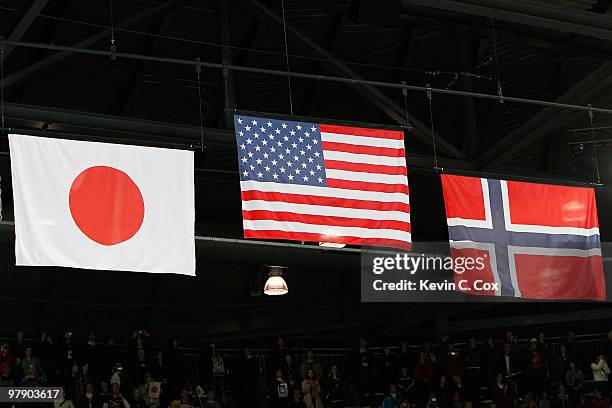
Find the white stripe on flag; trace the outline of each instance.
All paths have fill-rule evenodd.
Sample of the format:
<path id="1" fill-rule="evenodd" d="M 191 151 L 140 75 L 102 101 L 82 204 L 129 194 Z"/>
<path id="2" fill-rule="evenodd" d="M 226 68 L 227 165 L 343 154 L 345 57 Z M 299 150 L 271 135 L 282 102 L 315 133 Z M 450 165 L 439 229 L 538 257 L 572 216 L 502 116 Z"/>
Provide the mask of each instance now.
<path id="1" fill-rule="evenodd" d="M 536 247 L 510 246 L 507 247 L 512 250 L 515 254 L 548 256 L 565 257 L 583 257 L 602 256 L 601 248 L 594 248 L 586 250 L 582 249 L 566 248 L 552 248 Z"/>
<path id="2" fill-rule="evenodd" d="M 341 237 L 345 236 L 349 237 L 389 239 L 411 242 L 411 233 L 397 230 L 383 229 L 374 229 L 355 227 L 325 226 L 325 225 L 310 224 L 295 222 L 264 220 L 245 220 L 243 222 L 244 229 L 251 230 L 278 230 L 288 232 L 310 233 L 327 235 Z"/>
<path id="3" fill-rule="evenodd" d="M 324 142 L 331 142 L 349 144 L 362 146 L 379 147 L 398 149 L 404 148 L 403 140 L 390 139 L 371 137 L 357 136 L 341 134 L 321 132 L 321 137 Z"/>
<path id="4" fill-rule="evenodd" d="M 390 193 L 370 191 L 353 190 L 329 187 L 322 187 L 284 183 L 264 182 L 260 182 L 252 180 L 240 181 L 242 191 L 250 191 L 273 192 L 285 194 L 292 194 L 339 198 L 372 201 L 409 203 L 409 198 L 408 194 L 402 193 Z"/>
<path id="5" fill-rule="evenodd" d="M 405 167 L 405 157 L 398 157 L 380 156 L 363 154 L 349 153 L 337 151 L 324 150 L 324 158 L 327 160 L 331 160 L 342 161 L 352 163 L 357 163 L 392 166 Z"/>
<path id="6" fill-rule="evenodd" d="M 385 211 L 361 209 L 357 209 L 341 207 L 322 206 L 303 204 L 298 204 L 282 202 L 258 200 L 250 200 L 248 201 L 243 201 L 243 210 L 248 211 L 259 210 L 277 212 L 287 212 L 299 214 L 323 216 L 330 216 L 354 218 L 370 220 L 390 220 L 410 223 L 410 214 L 405 212 L 395 211 Z"/>
<path id="7" fill-rule="evenodd" d="M 343 170 L 327 169 L 325 175 L 329 178 L 353 181 L 359 181 L 386 184 L 399 184 L 408 185 L 406 175 L 381 174 L 362 172 L 356 172 Z"/>

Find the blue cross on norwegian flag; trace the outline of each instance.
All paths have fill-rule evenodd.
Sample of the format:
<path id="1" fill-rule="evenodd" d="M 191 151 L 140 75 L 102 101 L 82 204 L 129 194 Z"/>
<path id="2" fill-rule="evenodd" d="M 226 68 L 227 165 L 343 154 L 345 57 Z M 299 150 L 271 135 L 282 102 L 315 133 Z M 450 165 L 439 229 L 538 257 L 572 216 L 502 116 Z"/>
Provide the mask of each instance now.
<path id="1" fill-rule="evenodd" d="M 482 257 L 488 260 L 484 269 L 467 271 L 462 274 L 454 274 L 455 281 L 466 279 L 470 281 L 480 280 L 496 284 L 490 291 L 473 294 L 552 300 L 605 300 L 605 289 L 596 202 L 594 189 L 590 188 L 564 186 L 471 177 L 445 174 L 441 175 L 452 257 Z"/>

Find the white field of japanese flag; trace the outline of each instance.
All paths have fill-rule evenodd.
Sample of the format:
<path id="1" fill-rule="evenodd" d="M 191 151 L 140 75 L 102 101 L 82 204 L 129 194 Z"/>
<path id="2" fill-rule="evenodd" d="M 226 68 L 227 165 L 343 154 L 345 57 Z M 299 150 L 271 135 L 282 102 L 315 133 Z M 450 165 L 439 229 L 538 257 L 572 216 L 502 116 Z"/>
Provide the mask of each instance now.
<path id="1" fill-rule="evenodd" d="M 105 270 L 116 270 L 161 273 L 175 273 L 195 276 L 194 207 L 194 186 L 193 151 L 57 139 L 13 134 L 9 135 L 16 235 L 15 250 L 17 265 L 40 266 L 58 266 Z"/>

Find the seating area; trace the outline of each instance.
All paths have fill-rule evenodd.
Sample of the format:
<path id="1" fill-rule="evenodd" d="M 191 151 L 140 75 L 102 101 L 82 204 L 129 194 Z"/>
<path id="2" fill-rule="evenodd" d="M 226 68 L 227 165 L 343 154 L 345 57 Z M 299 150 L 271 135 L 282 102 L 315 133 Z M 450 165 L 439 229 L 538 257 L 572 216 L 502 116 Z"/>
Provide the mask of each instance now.
<path id="1" fill-rule="evenodd" d="M 534 331 L 533 337 L 516 337 L 509 331 L 502 338 L 445 338 L 436 343 L 411 344 L 407 339 L 395 344 L 369 344 L 366 336 L 356 340 L 355 348 L 292 348 L 288 339 L 278 337 L 271 348 L 226 348 L 214 345 L 206 349 L 182 347 L 177 339 L 161 345 L 149 331 L 138 329 L 127 339 L 98 339 L 93 331 L 84 336 L 69 332 L 56 338 L 46 333 L 33 340 L 19 331 L 14 338 L 3 340 L 0 358 L 2 385 L 42 386 L 55 385 L 64 387 L 66 399 L 78 406 L 90 406 L 91 400 L 102 405 L 115 399 L 135 407 L 187 406 L 258 407 L 292 407 L 302 401 L 309 387 L 317 387 L 320 400 L 325 407 L 381 407 L 407 406 L 412 408 L 507 407 L 603 407 L 609 404 L 607 380 L 603 382 L 599 373 L 609 371 L 606 361 L 612 350 L 612 337 L 604 333 L 577 335 L 570 331 L 567 337 L 547 338 L 543 332 Z"/>

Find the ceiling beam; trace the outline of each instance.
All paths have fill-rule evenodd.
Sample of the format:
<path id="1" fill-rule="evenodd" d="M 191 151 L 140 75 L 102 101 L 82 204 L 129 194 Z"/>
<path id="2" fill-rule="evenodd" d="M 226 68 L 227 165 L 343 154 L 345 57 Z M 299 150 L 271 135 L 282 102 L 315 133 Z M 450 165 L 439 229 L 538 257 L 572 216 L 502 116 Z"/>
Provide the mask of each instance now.
<path id="1" fill-rule="evenodd" d="M 195 104 L 196 108 L 199 101 L 197 90 L 197 83 L 193 86 L 189 86 L 189 80 L 174 77 L 175 71 L 171 69 L 168 69 L 168 65 L 160 64 L 150 64 L 149 67 L 154 73 L 159 81 L 172 86 L 181 93 L 181 95 L 186 102 Z M 218 108 L 207 102 L 204 97 L 201 102 L 203 106 L 211 111 L 214 111 Z M 199 122 L 199 112 L 197 118 Z M 190 81 L 195 83 L 197 81 Z"/>
<path id="2" fill-rule="evenodd" d="M 8 126 L 15 131 L 23 131 L 40 129 L 43 124 L 50 123 L 48 133 L 59 132 L 58 136 L 90 137 L 96 140 L 121 143 L 154 144 L 165 143 L 186 146 L 190 144 L 198 144 L 200 139 L 200 131 L 199 126 L 187 125 L 183 124 L 92 113 L 30 105 L 10 103 L 5 103 L 5 113 Z M 205 143 L 234 148 L 236 141 L 233 130 L 204 127 Z M 406 154 L 406 163 L 409 168 L 431 171 L 434 166 L 433 156 L 417 154 Z M 477 162 L 443 157 L 438 157 L 439 165 L 447 169 L 464 170 L 477 170 Z M 530 175 L 535 177 L 550 178 L 560 177 L 551 174 L 537 171 L 496 165 L 491 170 L 517 176 Z M 584 115 L 584 112 L 575 112 L 579 115 Z"/>
<path id="3" fill-rule="evenodd" d="M 402 36 L 400 50 L 400 60 L 398 66 L 401 68 L 398 73 L 398 79 L 401 81 L 407 81 L 409 74 L 409 70 L 415 66 L 415 56 L 417 53 L 418 47 L 418 43 L 420 39 L 420 32 L 419 28 L 411 24 L 410 23 L 410 28 L 405 28 Z"/>
<path id="4" fill-rule="evenodd" d="M 474 158 L 479 153 L 478 150 L 480 137 L 479 136 L 477 116 L 474 98 L 469 96 L 465 96 L 457 99 L 459 110 L 462 116 L 463 144 L 463 150 L 469 158 Z M 461 90 L 468 92 L 473 92 L 472 81 L 472 77 L 464 73 L 473 72 L 475 67 L 477 54 L 474 50 L 480 41 L 472 37 L 471 32 L 466 28 L 459 28 L 457 34 L 458 39 L 459 63 L 463 73 L 458 80 L 458 84 Z"/>
<path id="5" fill-rule="evenodd" d="M 9 127 L 15 128 L 40 129 L 42 124 L 50 123 L 49 132 L 61 132 L 66 134 L 87 135 L 110 141 L 120 142 L 125 141 L 139 142 L 143 144 L 154 143 L 159 140 L 181 144 L 199 143 L 200 137 L 200 131 L 199 126 L 131 118 L 126 117 L 82 112 L 38 106 L 10 103 L 5 103 L 5 110 L 6 119 Z M 205 144 L 210 143 L 235 147 L 235 136 L 232 130 L 207 127 L 204 130 Z M 432 169 L 434 165 L 434 158 L 427 155 L 407 154 L 406 161 L 408 167 Z M 439 157 L 439 164 L 446 168 L 469 170 L 475 170 L 475 162 L 449 158 Z"/>
<path id="6" fill-rule="evenodd" d="M 488 18 L 557 31 L 576 34 L 608 41 L 612 41 L 612 20 L 607 16 L 596 13 L 565 7 L 556 7 L 550 4 L 545 4 L 527 0 L 402 0 L 402 7 L 417 6 Z"/>
<path id="7" fill-rule="evenodd" d="M 221 52 L 221 59 L 223 64 L 233 64 L 232 42 L 231 35 L 231 0 L 217 0 L 217 20 L 219 28 L 219 38 L 222 45 Z M 224 82 L 223 103 L 223 124 L 226 129 L 233 129 L 234 124 L 233 119 L 233 112 L 236 106 L 235 91 L 235 73 L 223 67 L 222 72 Z"/>
<path id="8" fill-rule="evenodd" d="M 4 78 L 4 89 L 9 88 L 24 82 L 39 74 L 51 66 L 60 62 L 74 54 L 69 51 L 56 52 L 44 59 L 28 66 Z M 175 9 L 179 7 L 190 0 L 169 0 L 162 1 L 157 5 L 138 15 L 130 18 L 122 22 L 116 26 L 116 30 L 129 29 L 152 20 L 163 14 Z M 89 48 L 102 41 L 109 39 L 111 35 L 111 29 L 107 29 L 96 34 L 73 45 L 76 48 Z"/>
<path id="9" fill-rule="evenodd" d="M 495 25 L 496 36 L 498 40 L 502 39 L 534 46 L 538 48 L 573 51 L 580 54 L 598 58 L 611 58 L 612 54 L 608 41 L 589 37 L 579 36 L 569 33 L 549 30 L 539 27 L 520 25 L 514 23 L 496 20 Z M 431 9 L 415 6 L 404 9 L 401 20 L 419 27 L 427 28 L 438 27 L 445 27 L 450 30 L 454 30 L 459 26 L 469 27 L 475 34 L 488 38 L 491 34 L 490 19 L 482 17 L 435 9 Z"/>
<path id="10" fill-rule="evenodd" d="M 552 134 L 567 122 L 568 118 L 574 117 L 573 113 L 569 114 L 565 111 L 552 107 L 546 107 L 483 154 L 478 160 L 480 168 L 486 169 L 497 163 L 507 161 L 520 151 Z M 602 65 L 573 87 L 557 98 L 555 102 L 574 104 L 588 104 L 599 93 L 612 85 L 612 61 L 608 61 Z"/>
<path id="11" fill-rule="evenodd" d="M 355 86 L 356 91 L 397 123 L 407 127 L 406 116 L 413 127 L 415 136 L 429 146 L 433 146 L 433 138 L 438 148 L 445 153 L 455 158 L 466 158 L 465 154 L 445 139 L 437 135 L 433 136 L 430 127 L 408 112 L 381 90 L 369 85 Z M 285 26 L 288 33 L 298 39 L 300 44 L 322 58 L 321 64 L 335 74 L 357 80 L 363 79 L 360 75 L 344 63 L 338 60 L 333 54 L 326 50 L 308 36 L 290 24 L 283 24 L 283 19 L 277 14 L 258 0 L 241 0 L 244 7 L 260 19 L 280 31 Z"/>
<path id="12" fill-rule="evenodd" d="M 6 34 L 9 41 L 20 41 L 25 33 L 27 32 L 48 2 L 48 0 L 34 0 L 29 3 L 25 3 L 26 7 L 24 12 L 19 14 L 17 22 L 11 32 Z M 4 48 L 4 55 L 3 59 L 5 62 L 14 49 L 14 46 L 6 45 Z"/>
<path id="13" fill-rule="evenodd" d="M 49 131 L 61 131 L 77 133 L 80 131 L 95 136 L 102 130 L 102 134 L 115 131 L 119 140 L 121 137 L 139 139 L 144 143 L 160 138 L 177 143 L 199 143 L 200 137 L 200 131 L 199 126 L 192 126 L 183 124 L 137 119 L 111 115 L 98 114 L 37 106 L 11 103 L 5 103 L 5 114 L 9 127 L 19 127 L 19 123 L 30 123 L 30 126 L 39 127 L 45 123 L 50 123 Z M 204 130 L 205 137 L 208 142 L 226 144 L 235 144 L 235 137 L 233 131 L 207 127 Z"/>
<path id="14" fill-rule="evenodd" d="M 128 114 L 130 108 L 133 104 L 138 94 L 138 91 L 143 80 L 149 65 L 148 61 L 140 60 L 142 61 L 133 61 L 134 66 L 131 72 L 128 76 L 129 79 L 127 85 L 121 88 L 126 91 L 121 92 L 118 105 L 114 110 L 123 116 Z M 159 47 L 161 40 L 161 35 L 165 32 L 171 21 L 174 13 L 170 12 L 161 21 L 153 25 L 155 35 L 148 36 L 143 47 L 146 51 L 146 55 L 152 55 Z"/>
<path id="15" fill-rule="evenodd" d="M 327 19 L 327 21 L 322 28 L 322 32 L 326 33 L 327 43 L 324 48 L 333 53 L 337 49 L 338 45 L 341 41 L 343 31 L 348 22 L 348 17 L 345 15 L 336 13 L 332 13 Z M 322 85 L 321 81 L 317 81 L 310 91 L 310 96 L 306 98 L 307 102 L 307 111 L 309 116 L 312 116 L 316 114 L 316 108 L 318 107 L 322 89 Z M 312 65 L 316 63 L 315 61 L 311 61 Z"/>

